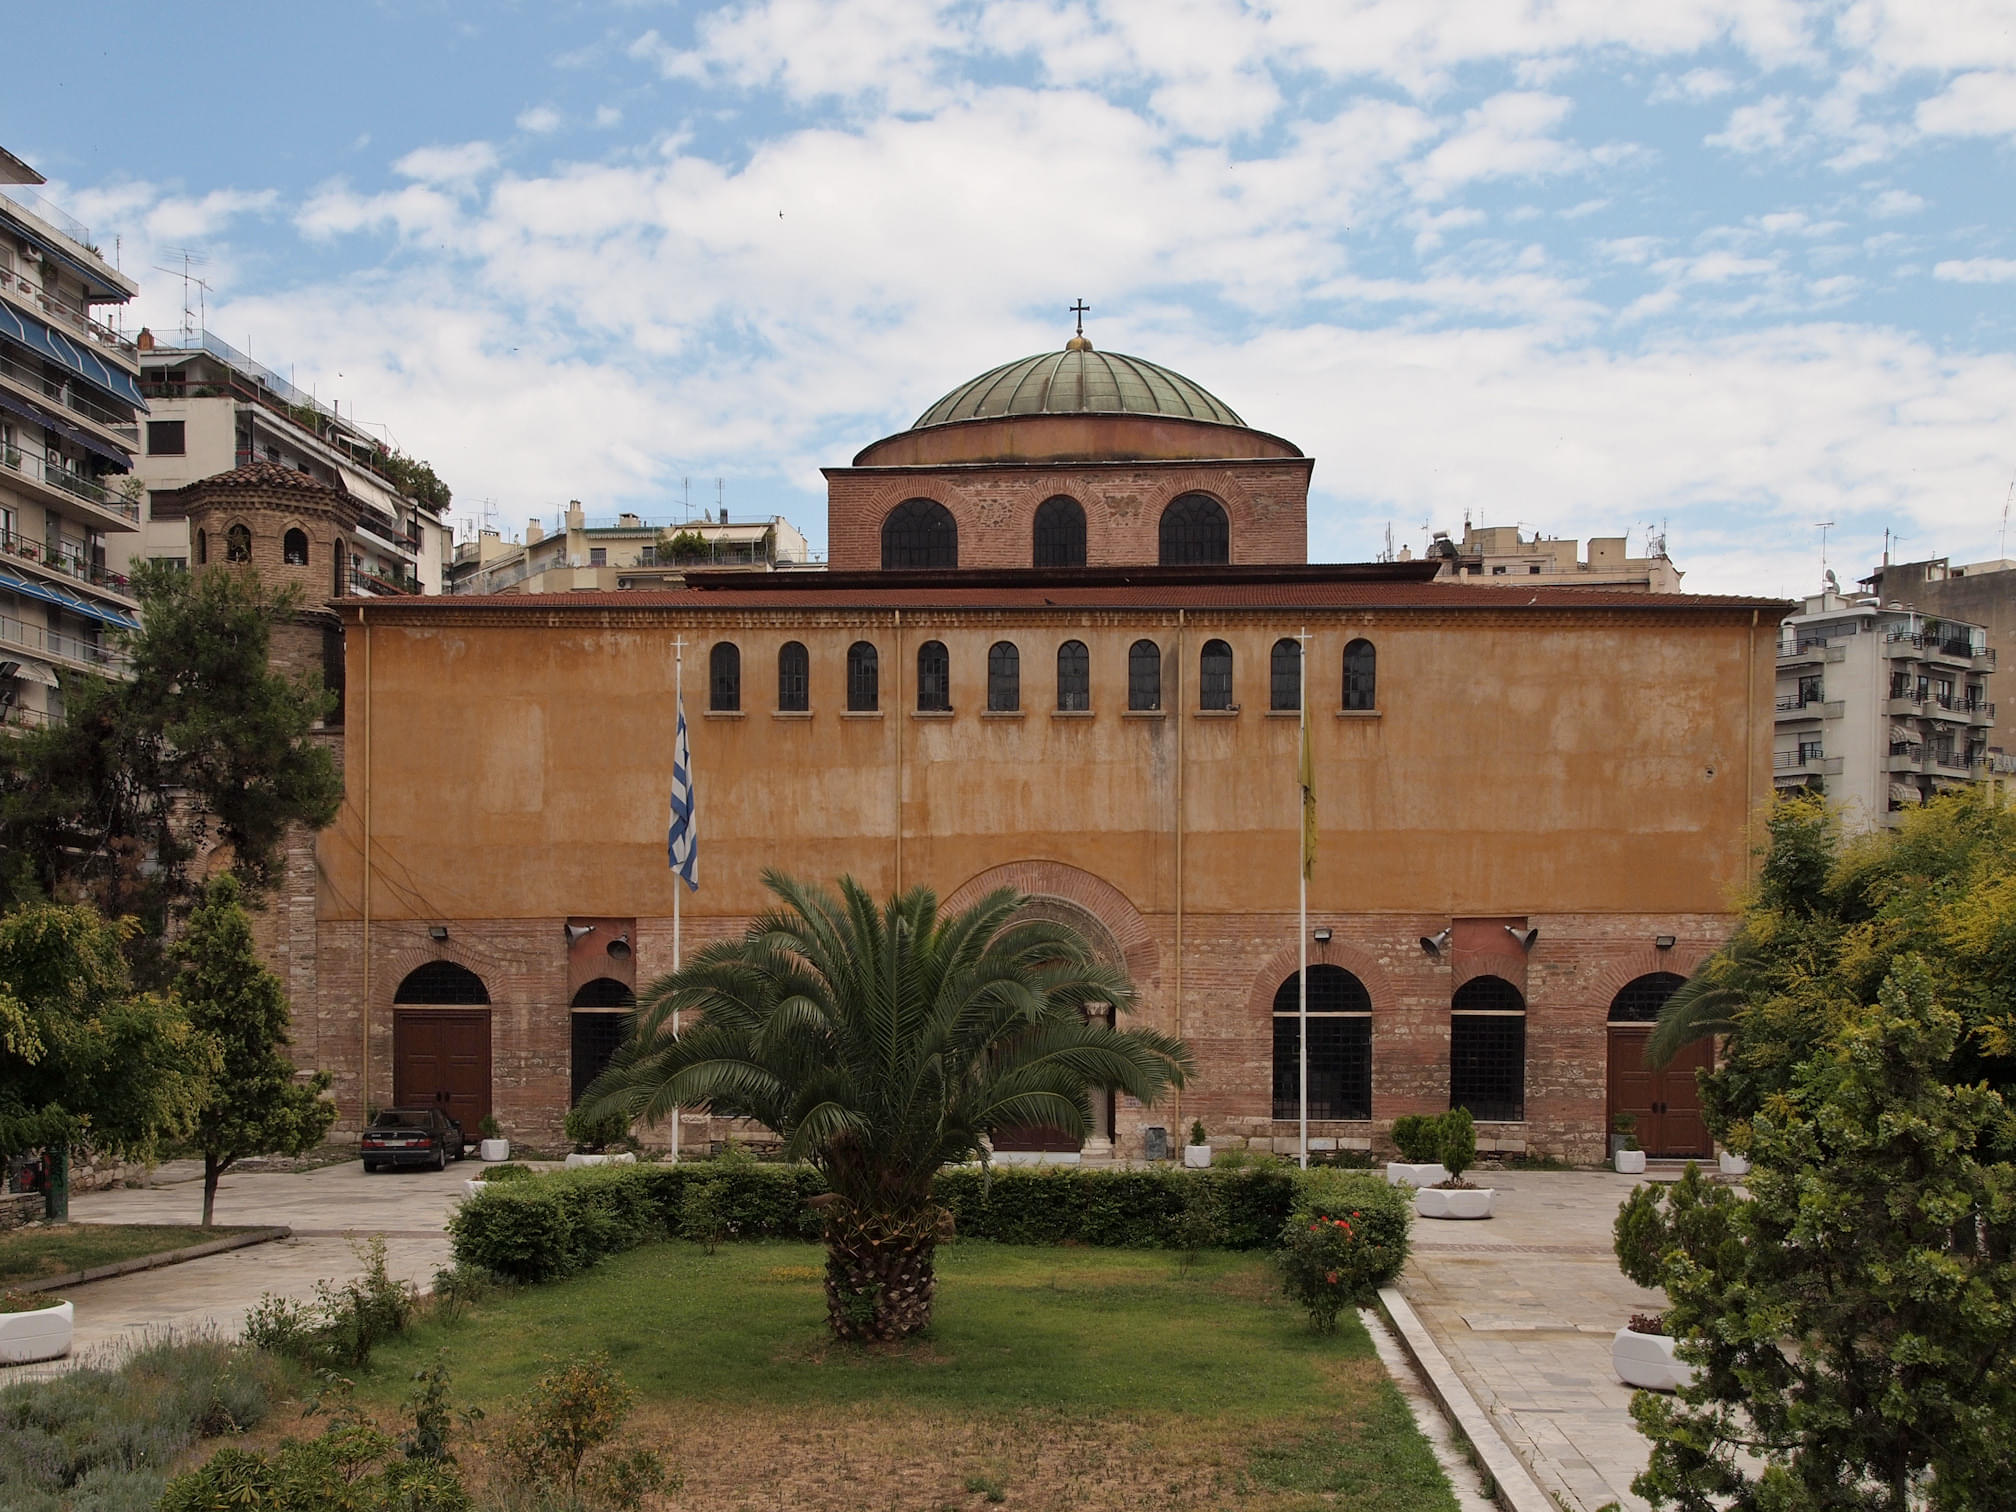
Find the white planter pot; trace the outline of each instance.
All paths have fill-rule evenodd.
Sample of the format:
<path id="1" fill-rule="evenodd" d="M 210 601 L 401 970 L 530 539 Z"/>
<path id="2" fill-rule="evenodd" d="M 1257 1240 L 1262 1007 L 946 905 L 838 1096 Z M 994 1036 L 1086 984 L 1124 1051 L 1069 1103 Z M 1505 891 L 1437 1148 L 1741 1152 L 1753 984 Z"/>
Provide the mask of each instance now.
<path id="1" fill-rule="evenodd" d="M 1722 1151 L 1719 1157 L 1719 1166 L 1722 1174 L 1732 1176 L 1746 1175 L 1751 1167 L 1747 1158 L 1732 1152 Z"/>
<path id="2" fill-rule="evenodd" d="M 1614 1170 L 1623 1174 L 1641 1174 L 1647 1169 L 1647 1153 L 1642 1150 L 1619 1150 L 1613 1157 Z"/>
<path id="3" fill-rule="evenodd" d="M 488 1183 L 475 1179 L 466 1179 L 464 1183 L 466 1196 L 472 1198 L 480 1194 L 484 1190 Z"/>
<path id="4" fill-rule="evenodd" d="M 509 1139 L 500 1138 L 484 1138 L 479 1145 L 479 1158 L 485 1162 L 501 1162 L 509 1160 Z"/>
<path id="5" fill-rule="evenodd" d="M 1386 1179 L 1390 1185 L 1408 1184 L 1420 1188 L 1436 1185 L 1448 1179 L 1448 1172 L 1440 1163 L 1418 1163 L 1390 1162 L 1386 1168 Z"/>
<path id="6" fill-rule="evenodd" d="M 1612 1348 L 1613 1366 L 1620 1380 L 1629 1386 L 1670 1392 L 1692 1382 L 1698 1367 L 1676 1360 L 1675 1340 L 1667 1336 L 1638 1333 L 1621 1327 L 1614 1335 Z"/>
<path id="7" fill-rule="evenodd" d="M 62 1301 L 34 1311 L 0 1314 L 0 1364 L 18 1364 L 59 1358 L 69 1354 L 74 1330 L 74 1308 L 72 1302 Z"/>
<path id="8" fill-rule="evenodd" d="M 1492 1216 L 1495 1202 L 1495 1189 L 1473 1187 L 1463 1188 L 1422 1187 L 1415 1192 L 1416 1213 L 1422 1218 L 1445 1219 L 1487 1219 Z"/>
<path id="9" fill-rule="evenodd" d="M 636 1160 L 635 1153 L 626 1151 L 614 1153 L 597 1153 L 593 1154 L 576 1152 L 568 1154 L 565 1161 L 566 1168 L 589 1166 L 634 1164 Z"/>
<path id="10" fill-rule="evenodd" d="M 1183 1147 L 1183 1166 L 1192 1169 L 1206 1169 L 1211 1166 L 1213 1151 L 1209 1144 L 1188 1144 Z"/>

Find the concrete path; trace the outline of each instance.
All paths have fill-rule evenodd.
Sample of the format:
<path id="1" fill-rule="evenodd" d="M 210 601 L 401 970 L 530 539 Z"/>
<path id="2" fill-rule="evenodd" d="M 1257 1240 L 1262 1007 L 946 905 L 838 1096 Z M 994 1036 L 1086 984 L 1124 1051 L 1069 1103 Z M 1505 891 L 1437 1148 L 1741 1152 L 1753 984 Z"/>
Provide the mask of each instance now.
<path id="1" fill-rule="evenodd" d="M 74 1356 L 139 1340 L 151 1331 L 237 1333 L 248 1310 L 268 1293 L 303 1299 L 312 1297 L 318 1280 L 344 1281 L 360 1272 L 354 1242 L 377 1233 L 386 1239 L 390 1274 L 424 1287 L 450 1260 L 445 1222 L 464 1193 L 463 1181 L 482 1168 L 473 1158 L 443 1172 L 395 1171 L 366 1177 L 357 1161 L 296 1173 L 227 1173 L 220 1184 L 215 1213 L 218 1223 L 288 1225 L 295 1237 L 156 1270 L 65 1289 L 76 1310 Z M 140 1189 L 118 1189 L 72 1196 L 70 1217 L 78 1223 L 197 1223 L 201 1214 L 201 1182 L 173 1181 Z M 0 1383 L 17 1375 L 0 1366 Z"/>
<path id="2" fill-rule="evenodd" d="M 1416 1221 L 1413 1255 L 1399 1285 L 1442 1351 L 1541 1486 L 1571 1512 L 1592 1512 L 1613 1499 L 1629 1510 L 1647 1506 L 1628 1492 L 1629 1482 L 1645 1466 L 1649 1447 L 1627 1415 L 1631 1391 L 1617 1380 L 1610 1365 L 1610 1339 L 1631 1313 L 1657 1311 L 1664 1297 L 1639 1288 L 1620 1275 L 1611 1246 L 1611 1225 L 1619 1205 L 1640 1178 L 1604 1173 L 1475 1172 L 1498 1191 L 1495 1218 L 1480 1222 Z"/>

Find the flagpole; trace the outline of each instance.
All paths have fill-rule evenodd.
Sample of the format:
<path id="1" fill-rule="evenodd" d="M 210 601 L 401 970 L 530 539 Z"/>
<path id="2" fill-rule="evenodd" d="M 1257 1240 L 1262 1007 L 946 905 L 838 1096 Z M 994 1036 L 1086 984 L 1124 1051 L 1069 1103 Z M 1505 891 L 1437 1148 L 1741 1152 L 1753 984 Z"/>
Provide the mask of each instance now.
<path id="1" fill-rule="evenodd" d="M 673 903 L 673 939 L 672 962 L 675 974 L 682 968 L 682 921 L 681 917 L 682 879 L 675 871 L 672 877 Z M 675 717 L 683 717 L 683 635 L 675 637 Z M 676 1106 L 673 1111 L 673 1125 L 671 1147 L 671 1163 L 676 1165 L 680 1158 L 681 1130 L 681 1110 Z M 679 1013 L 675 1006 L 673 1017 L 673 1032 L 676 1041 L 680 1030 Z"/>
<path id="2" fill-rule="evenodd" d="M 1298 843 L 1298 1034 L 1300 1097 L 1299 1118 L 1299 1163 L 1302 1170 L 1308 1167 L 1308 988 L 1307 984 L 1308 950 L 1307 894 L 1310 865 L 1306 783 L 1314 780 L 1308 769 L 1307 649 L 1310 636 L 1305 624 L 1298 636 L 1298 702 L 1300 710 L 1298 757 L 1298 796 L 1297 819 Z"/>

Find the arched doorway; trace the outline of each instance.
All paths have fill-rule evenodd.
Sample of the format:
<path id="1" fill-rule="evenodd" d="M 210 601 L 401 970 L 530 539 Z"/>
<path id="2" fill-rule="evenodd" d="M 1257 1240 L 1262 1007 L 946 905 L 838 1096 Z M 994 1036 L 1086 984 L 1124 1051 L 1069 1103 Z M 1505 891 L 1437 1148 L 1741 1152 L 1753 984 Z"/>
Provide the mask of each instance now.
<path id="1" fill-rule="evenodd" d="M 1682 1048 L 1665 1067 L 1654 1069 L 1645 1063 L 1645 1047 L 1659 1012 L 1685 979 L 1668 971 L 1640 976 L 1624 986 L 1611 1001 L 1608 1017 L 1607 1116 L 1612 1129 L 1619 1114 L 1630 1114 L 1635 1121 L 1634 1132 L 1641 1148 L 1651 1156 L 1669 1158 L 1704 1158 L 1712 1152 L 1712 1145 L 1701 1114 L 1695 1072 L 1713 1066 L 1713 1042 L 1704 1040 Z"/>
<path id="2" fill-rule="evenodd" d="M 1092 1092 L 1090 1129 L 1083 1143 L 1057 1127 L 1035 1125 L 998 1129 L 991 1139 L 992 1149 L 1007 1164 L 1043 1163 L 1047 1159 L 1106 1161 L 1112 1159 L 1115 1098 L 1111 1092 Z M 1101 962 L 1124 971 L 1125 957 L 1112 933 L 1098 917 L 1079 904 L 1051 896 L 1035 896 L 1015 916 L 1015 922 L 1042 920 L 1069 926 L 1081 934 Z M 1106 1004 L 1101 1017 L 1110 1028 L 1115 1022 L 1115 1008 Z"/>
<path id="3" fill-rule="evenodd" d="M 432 961 L 412 971 L 401 982 L 394 996 L 393 1033 L 394 1105 L 400 1107 L 437 1107 L 460 1124 L 466 1137 L 475 1138 L 482 1120 L 491 1113 L 491 1031 L 488 989 L 476 973 L 451 961 Z"/>
<path id="4" fill-rule="evenodd" d="M 604 1071 L 627 1038 L 636 1001 L 632 988 L 612 978 L 602 977 L 584 984 L 571 1000 L 571 1106 L 579 1103 L 588 1086 Z"/>

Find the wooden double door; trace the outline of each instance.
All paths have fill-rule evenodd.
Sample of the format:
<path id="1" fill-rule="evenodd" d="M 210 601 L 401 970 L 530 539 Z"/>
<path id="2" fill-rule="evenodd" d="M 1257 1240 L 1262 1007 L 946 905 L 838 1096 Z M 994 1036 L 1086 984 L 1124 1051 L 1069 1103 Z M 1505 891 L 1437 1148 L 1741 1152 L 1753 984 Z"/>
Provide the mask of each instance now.
<path id="1" fill-rule="evenodd" d="M 1682 1048 L 1666 1066 L 1654 1069 L 1645 1063 L 1645 1046 L 1653 1027 L 1652 1023 L 1611 1023 L 1608 1032 L 1608 1108 L 1612 1122 L 1620 1112 L 1634 1115 L 1637 1143 L 1649 1156 L 1669 1158 L 1704 1158 L 1712 1153 L 1712 1143 L 1701 1114 L 1695 1072 L 1713 1066 L 1713 1041 L 1704 1041 Z"/>
<path id="2" fill-rule="evenodd" d="M 489 1010 L 435 1009 L 394 1012 L 394 1105 L 402 1108 L 435 1106 L 458 1122 L 466 1138 L 477 1139 L 480 1122 L 491 1113 L 491 1027 Z"/>

